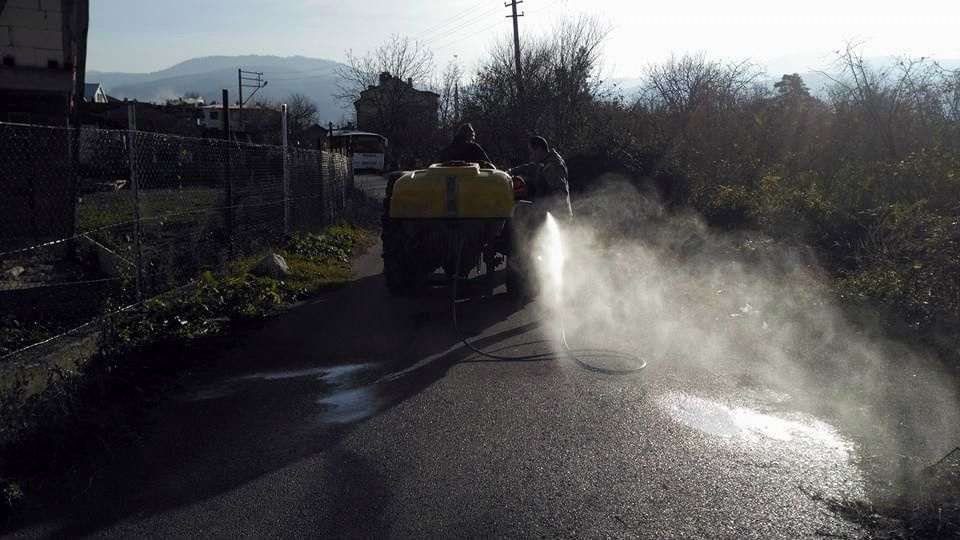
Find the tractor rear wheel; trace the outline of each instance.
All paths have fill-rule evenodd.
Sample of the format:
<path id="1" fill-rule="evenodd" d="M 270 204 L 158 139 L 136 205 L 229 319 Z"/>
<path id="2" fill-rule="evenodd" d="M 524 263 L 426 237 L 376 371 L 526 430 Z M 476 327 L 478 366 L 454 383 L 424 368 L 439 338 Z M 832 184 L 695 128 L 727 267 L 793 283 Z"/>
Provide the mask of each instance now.
<path id="1" fill-rule="evenodd" d="M 390 293 L 396 296 L 407 295 L 414 293 L 421 283 L 422 277 L 414 254 L 409 245 L 410 239 L 402 224 L 384 215 L 382 223 L 383 274 L 385 278 L 386 286 Z"/>

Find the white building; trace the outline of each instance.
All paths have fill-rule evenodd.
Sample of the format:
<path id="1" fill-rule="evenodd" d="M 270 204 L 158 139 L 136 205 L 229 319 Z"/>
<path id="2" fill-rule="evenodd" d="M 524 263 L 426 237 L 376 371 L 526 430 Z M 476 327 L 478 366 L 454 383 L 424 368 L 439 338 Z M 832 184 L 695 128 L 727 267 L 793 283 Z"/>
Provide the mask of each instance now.
<path id="1" fill-rule="evenodd" d="M 84 86 L 84 101 L 88 103 L 107 103 L 108 101 L 107 95 L 99 83 L 86 83 Z"/>
<path id="2" fill-rule="evenodd" d="M 203 117 L 202 122 L 207 129 L 223 131 L 223 106 L 218 104 L 213 105 L 206 105 L 200 107 L 203 112 Z M 231 132 L 235 132 L 240 131 L 240 113 L 238 105 L 229 105 L 229 126 Z"/>

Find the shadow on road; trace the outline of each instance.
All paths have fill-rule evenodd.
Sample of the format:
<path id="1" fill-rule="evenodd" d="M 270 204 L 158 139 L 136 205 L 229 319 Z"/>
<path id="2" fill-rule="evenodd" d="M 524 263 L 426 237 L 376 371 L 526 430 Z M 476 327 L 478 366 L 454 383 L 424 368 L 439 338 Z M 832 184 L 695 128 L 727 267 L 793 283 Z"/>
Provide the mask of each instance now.
<path id="1" fill-rule="evenodd" d="M 53 537 L 73 537 L 92 533 L 128 519 L 135 521 L 216 498 L 231 491 L 248 488 L 259 478 L 307 459 L 344 460 L 348 468 L 351 456 L 321 455 L 351 431 L 352 425 L 401 403 L 444 377 L 451 367 L 474 354 L 462 345 L 451 323 L 448 294 L 444 288 L 417 298 L 391 298 L 385 291 L 379 274 L 322 294 L 236 340 L 206 368 L 191 376 L 183 392 L 157 408 L 153 415 L 155 424 L 147 438 L 110 456 L 100 456 L 63 486 L 90 485 L 75 502 L 59 501 L 16 526 L 23 532 L 36 526 Z M 535 322 L 513 324 L 513 318 L 523 319 L 512 302 L 502 295 L 472 300 L 459 316 L 464 330 L 476 336 L 498 325 L 497 332 L 477 338 L 476 346 L 490 347 L 538 329 Z M 350 500 L 376 505 L 380 492 L 375 475 L 369 475 L 369 485 L 337 502 L 365 520 L 376 520 L 376 508 L 357 513 Z M 344 405 L 351 414 L 336 414 Z M 63 487 L 64 494 L 76 491 L 74 487 Z M 336 396 L 356 392 L 338 402 Z"/>

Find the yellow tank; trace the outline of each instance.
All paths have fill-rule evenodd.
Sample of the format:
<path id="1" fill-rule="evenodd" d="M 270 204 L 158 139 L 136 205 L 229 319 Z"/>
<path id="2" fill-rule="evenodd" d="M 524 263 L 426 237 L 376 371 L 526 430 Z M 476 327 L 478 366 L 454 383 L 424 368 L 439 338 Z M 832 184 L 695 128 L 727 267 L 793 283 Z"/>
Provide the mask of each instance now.
<path id="1" fill-rule="evenodd" d="M 481 169 L 478 164 L 469 163 L 461 165 L 433 165 L 426 169 L 408 172 L 399 178 L 393 187 L 389 202 L 389 217 L 396 219 L 508 219 L 513 216 L 514 192 L 511 177 L 503 171 L 492 169 Z"/>

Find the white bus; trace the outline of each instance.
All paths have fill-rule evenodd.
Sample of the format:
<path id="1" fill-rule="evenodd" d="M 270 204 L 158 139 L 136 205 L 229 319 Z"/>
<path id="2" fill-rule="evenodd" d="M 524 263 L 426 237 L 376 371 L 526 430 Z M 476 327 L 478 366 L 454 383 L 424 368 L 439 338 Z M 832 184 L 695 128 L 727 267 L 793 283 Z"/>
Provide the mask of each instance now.
<path id="1" fill-rule="evenodd" d="M 387 147 L 388 142 L 386 137 L 375 133 L 352 130 L 341 129 L 332 131 L 330 139 L 332 150 L 341 150 L 351 157 L 353 168 L 355 172 L 371 171 L 381 173 L 385 172 L 387 163 L 386 159 Z"/>

